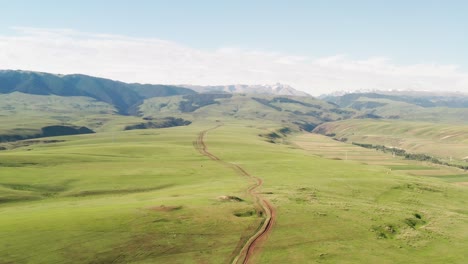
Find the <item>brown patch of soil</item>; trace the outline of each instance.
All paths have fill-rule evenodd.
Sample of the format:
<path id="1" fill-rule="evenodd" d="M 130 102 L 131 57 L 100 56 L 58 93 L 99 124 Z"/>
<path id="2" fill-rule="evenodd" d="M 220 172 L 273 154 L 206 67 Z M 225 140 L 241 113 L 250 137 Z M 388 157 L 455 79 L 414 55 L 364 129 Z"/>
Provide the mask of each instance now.
<path id="1" fill-rule="evenodd" d="M 156 206 L 150 207 L 147 209 L 154 211 L 165 212 L 169 212 L 178 210 L 182 209 L 182 206 L 166 206 L 162 205 L 160 206 Z"/>
<path id="2" fill-rule="evenodd" d="M 217 199 L 223 201 L 237 202 L 241 202 L 244 200 L 240 198 L 235 196 L 228 196 L 225 195 L 217 197 Z"/>

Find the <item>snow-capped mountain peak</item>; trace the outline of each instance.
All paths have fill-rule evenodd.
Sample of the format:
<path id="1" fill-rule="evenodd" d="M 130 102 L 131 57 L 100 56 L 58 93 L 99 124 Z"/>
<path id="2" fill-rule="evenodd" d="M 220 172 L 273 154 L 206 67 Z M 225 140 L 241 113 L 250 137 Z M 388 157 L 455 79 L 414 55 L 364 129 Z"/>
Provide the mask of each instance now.
<path id="1" fill-rule="evenodd" d="M 194 90 L 198 92 L 219 92 L 236 93 L 259 94 L 283 95 L 296 96 L 311 96 L 304 92 L 298 90 L 286 84 L 277 83 L 272 85 L 267 84 L 257 85 L 248 85 L 244 84 L 226 85 L 207 86 L 187 85 L 179 85 L 179 86 L 188 88 Z"/>

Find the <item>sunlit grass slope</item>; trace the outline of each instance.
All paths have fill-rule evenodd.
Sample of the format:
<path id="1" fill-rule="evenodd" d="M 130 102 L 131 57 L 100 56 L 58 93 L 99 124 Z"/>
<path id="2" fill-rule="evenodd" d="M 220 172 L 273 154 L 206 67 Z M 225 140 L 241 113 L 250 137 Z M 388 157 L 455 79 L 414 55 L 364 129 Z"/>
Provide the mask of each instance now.
<path id="1" fill-rule="evenodd" d="M 193 126 L 181 128 L 98 134 L 59 138 L 67 142 L 52 144 L 41 144 L 0 152 L 0 263 L 224 263 L 229 261 L 240 238 L 249 234 L 258 224 L 259 218 L 254 217 L 242 218 L 236 217 L 233 213 L 251 209 L 249 198 L 244 191 L 249 183 L 225 167 L 202 156 L 194 148 L 192 143 L 203 126 Z M 229 195 L 241 197 L 245 202 L 219 201 L 218 196 Z"/>
<path id="2" fill-rule="evenodd" d="M 375 98 L 367 98 L 363 97 L 356 101 L 363 104 L 374 103 L 374 102 L 383 104 L 382 106 L 369 109 L 363 109 L 363 112 L 370 111 L 380 116 L 387 117 L 398 117 L 399 119 L 415 121 L 450 123 L 454 124 L 461 123 L 468 124 L 468 108 L 459 108 L 437 107 L 422 107 L 417 105 L 385 99 Z"/>
<path id="3" fill-rule="evenodd" d="M 445 98 L 428 94 L 415 92 L 414 94 L 399 94 L 389 95 L 371 93 L 369 94 L 349 94 L 342 96 L 327 98 L 324 99 L 337 103 L 343 107 L 348 107 L 359 111 L 361 114 L 370 113 L 386 118 L 413 121 L 433 122 L 435 123 L 468 124 L 468 109 L 463 102 L 466 102 L 466 98 L 462 93 L 457 96 L 447 94 Z"/>
<path id="4" fill-rule="evenodd" d="M 315 130 L 325 134 L 335 134 L 335 137 L 340 139 L 345 138 L 350 142 L 367 143 L 383 145 L 390 147 L 402 148 L 411 153 L 421 153 L 433 155 L 449 161 L 451 157 L 460 161 L 468 157 L 468 126 L 460 124 L 440 124 L 421 122 L 416 122 L 389 120 L 372 120 L 368 119 L 360 120 L 353 119 L 349 120 L 327 123 L 322 125 Z"/>
<path id="5" fill-rule="evenodd" d="M 229 263 L 241 240 L 254 232 L 261 219 L 249 213 L 253 208 L 251 199 L 245 192 L 251 181 L 238 175 L 231 168 L 200 155 L 192 145 L 198 133 L 222 122 L 197 122 L 189 126 L 166 129 L 103 133 L 56 138 L 67 141 L 53 144 L 39 144 L 0 152 L 0 263 Z M 408 175 L 410 169 L 421 169 L 421 163 L 401 163 L 386 156 L 367 161 L 353 160 L 361 154 L 349 154 L 348 160 L 338 160 L 314 149 L 331 142 L 329 138 L 288 137 L 284 140 L 287 144 L 274 144 L 259 136 L 282 127 L 263 121 L 224 121 L 224 125 L 207 133 L 206 141 L 209 151 L 226 161 L 238 164 L 251 174 L 265 180 L 261 193 L 270 200 L 277 210 L 277 218 L 271 234 L 253 258 L 254 263 L 465 263 L 468 240 L 468 188 L 434 177 Z M 223 194 L 243 198 L 242 202 L 218 200 Z M 348 144 L 331 146 L 337 151 L 348 149 Z"/>
<path id="6" fill-rule="evenodd" d="M 388 168 L 387 173 L 394 172 L 403 172 L 409 175 L 427 177 L 434 177 L 449 182 L 457 184 L 468 182 L 468 172 L 458 168 L 454 167 L 435 164 L 429 161 L 421 161 L 409 160 L 399 156 L 394 156 L 389 152 L 386 153 L 372 149 L 365 148 L 348 143 L 344 143 L 325 136 L 312 133 L 305 133 L 294 138 L 294 144 L 304 149 L 312 152 L 320 157 L 336 160 L 343 160 L 347 162 L 355 162 L 367 165 L 380 165 Z"/>
<path id="7" fill-rule="evenodd" d="M 68 125 L 85 126 L 96 131 L 123 130 L 123 126 L 133 123 L 142 122 L 138 117 L 117 115 L 114 107 L 106 103 L 97 101 L 88 97 L 66 97 L 51 95 L 34 95 L 15 92 L 10 94 L 0 94 L 0 135 L 20 135 L 24 136 L 37 134 L 42 127 L 49 125 Z"/>
<path id="8" fill-rule="evenodd" d="M 254 120 L 268 120 L 277 123 L 288 125 L 296 123 L 304 123 L 318 124 L 327 121 L 341 119 L 354 113 L 345 109 L 339 109 L 333 105 L 311 97 L 283 96 L 262 95 L 234 94 L 228 97 L 215 99 L 211 104 L 198 108 L 191 112 L 181 111 L 180 106 L 181 101 L 188 101 L 182 96 L 160 97 L 147 99 L 139 108 L 142 115 L 149 116 L 179 116 L 188 119 L 221 119 Z"/>
<path id="9" fill-rule="evenodd" d="M 209 144 L 212 151 L 225 160 L 238 164 L 254 175 L 264 179 L 263 195 L 269 198 L 278 210 L 278 218 L 271 235 L 254 260 L 259 263 L 435 263 L 464 263 L 466 259 L 466 248 L 468 244 L 468 211 L 466 205 L 468 190 L 463 186 L 454 185 L 435 178 L 412 176 L 397 170 L 389 171 L 387 166 L 365 165 L 360 162 L 349 160 L 336 160 L 319 157 L 313 148 L 304 150 L 295 145 L 280 145 L 258 141 L 258 130 L 239 126 L 225 126 L 211 132 Z M 307 142 L 307 138 L 302 138 L 302 142 Z"/>

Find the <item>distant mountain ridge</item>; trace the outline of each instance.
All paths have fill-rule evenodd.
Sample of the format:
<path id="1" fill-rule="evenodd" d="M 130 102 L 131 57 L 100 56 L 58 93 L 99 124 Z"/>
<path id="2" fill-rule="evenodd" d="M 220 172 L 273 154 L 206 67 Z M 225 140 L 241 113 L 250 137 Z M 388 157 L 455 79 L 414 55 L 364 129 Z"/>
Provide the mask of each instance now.
<path id="1" fill-rule="evenodd" d="M 331 95 L 325 96 L 321 96 L 321 99 L 338 106 L 342 108 L 347 108 L 355 110 L 359 112 L 359 117 L 391 119 L 400 119 L 410 121 L 415 121 L 455 123 L 468 123 L 468 95 L 460 92 L 456 93 L 450 92 L 444 93 L 438 92 L 418 91 L 383 91 L 381 92 L 377 91 L 370 93 L 347 93 L 343 95 L 335 96 Z"/>
<path id="2" fill-rule="evenodd" d="M 239 93 L 252 94 L 284 95 L 291 96 L 311 96 L 304 92 L 297 90 L 290 86 L 284 84 L 278 83 L 273 85 L 247 85 L 243 84 L 227 85 L 204 86 L 192 85 L 179 85 L 182 87 L 188 88 L 201 93 L 212 92 Z"/>
<path id="3" fill-rule="evenodd" d="M 320 99 L 336 104 L 342 107 L 348 107 L 356 109 L 356 105 L 360 106 L 365 98 L 372 99 L 385 99 L 398 102 L 402 102 L 426 108 L 437 107 L 460 108 L 468 108 L 468 95 L 460 93 L 450 93 L 442 94 L 439 92 L 426 92 L 408 91 L 404 92 L 402 91 L 386 92 L 374 91 L 376 92 L 362 93 L 348 93 L 341 95 L 322 95 Z"/>
<path id="4" fill-rule="evenodd" d="M 127 115 L 136 113 L 137 107 L 146 99 L 154 97 L 160 97 L 178 95 L 192 94 L 197 93 L 192 90 L 182 87 L 167 85 L 160 85 L 128 83 L 79 74 L 62 75 L 38 72 L 13 70 L 0 70 L 0 93 L 4 93 L 20 92 L 29 94 L 44 95 L 73 96 L 85 96 L 93 98 L 99 101 L 105 102 L 115 106 L 119 113 Z"/>

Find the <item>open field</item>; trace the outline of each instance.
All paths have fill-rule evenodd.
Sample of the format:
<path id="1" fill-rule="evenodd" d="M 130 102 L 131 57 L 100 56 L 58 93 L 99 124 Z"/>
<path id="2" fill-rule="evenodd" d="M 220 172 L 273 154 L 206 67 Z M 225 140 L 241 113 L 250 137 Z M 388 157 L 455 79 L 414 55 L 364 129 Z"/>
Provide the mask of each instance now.
<path id="1" fill-rule="evenodd" d="M 384 145 L 390 147 L 394 147 L 403 149 L 411 153 L 420 153 L 433 155 L 449 162 L 451 157 L 453 162 L 464 163 L 462 159 L 468 158 L 468 126 L 457 124 L 442 124 L 389 120 L 368 120 L 347 120 L 323 124 L 317 128 L 321 133 L 328 134 L 334 134 L 336 138 L 345 139 L 349 142 L 366 143 L 377 145 Z"/>
<path id="2" fill-rule="evenodd" d="M 467 188 L 446 183 L 438 179 L 412 176 L 396 171 L 389 172 L 386 166 L 369 165 L 317 157 L 313 150 L 303 150 L 291 145 L 266 144 L 257 140 L 257 129 L 239 126 L 226 126 L 210 132 L 208 143 L 211 151 L 223 159 L 238 164 L 251 173 L 264 180 L 263 194 L 270 200 L 277 209 L 278 216 L 271 235 L 253 263 L 283 263 L 287 262 L 306 263 L 310 262 L 339 263 L 386 263 L 403 262 L 424 263 L 428 261 L 463 263 L 465 255 L 464 245 L 468 244 L 467 213 L 464 200 L 468 197 Z"/>
<path id="3" fill-rule="evenodd" d="M 72 1 L 1 1 L 0 36 L 0 264 L 468 264 L 468 48 L 468 1 L 241 1 Z"/>
<path id="4" fill-rule="evenodd" d="M 262 221 L 247 190 L 254 182 L 237 174 L 233 169 L 200 154 L 192 145 L 201 131 L 217 126 L 216 122 L 197 122 L 189 126 L 154 130 L 135 130 L 53 138 L 66 141 L 49 144 L 38 144 L 0 152 L 0 263 L 230 263 L 241 246 L 256 230 Z M 376 151 L 358 148 L 361 153 L 354 153 L 349 145 L 311 134 L 284 139 L 286 144 L 273 144 L 258 136 L 278 128 L 267 122 L 225 121 L 224 125 L 208 132 L 205 138 L 207 149 L 225 162 L 235 164 L 264 182 L 258 194 L 270 202 L 278 213 L 270 235 L 258 245 L 249 263 L 399 263 L 463 263 L 466 259 L 468 236 L 467 188 L 436 177 L 407 175 L 415 172 L 444 170 L 428 165 L 397 160 L 385 155 L 370 155 Z M 223 196 L 233 196 L 244 200 L 218 199 Z M 348 151 L 348 160 L 343 160 L 343 151 Z M 465 175 L 459 171 L 451 175 Z"/>
<path id="5" fill-rule="evenodd" d="M 342 142 L 317 134 L 308 133 L 295 137 L 293 141 L 295 145 L 322 157 L 334 160 L 342 160 L 349 163 L 355 163 L 367 165 L 379 165 L 388 169 L 387 173 L 396 172 L 401 172 L 409 175 L 427 177 L 435 177 L 448 182 L 462 182 L 468 179 L 468 173 L 460 169 L 452 167 L 434 164 L 426 161 L 421 161 L 407 160 L 398 156 L 394 156 L 390 153 L 385 153 L 373 149 L 369 149 Z"/>
<path id="6" fill-rule="evenodd" d="M 251 210 L 249 196 L 243 192 L 249 183 L 234 173 L 200 155 L 191 145 L 201 127 L 153 130 L 120 133 L 113 136 L 109 133 L 61 138 L 67 142 L 52 144 L 40 144 L 21 149 L 0 152 L 0 237 L 0 263 L 104 263 L 149 262 L 192 263 L 206 262 L 217 263 L 228 262 L 241 236 L 256 228 L 260 219 L 255 217 L 236 217 L 233 213 Z M 240 197 L 246 202 L 228 202 L 217 199 L 224 194 Z"/>

